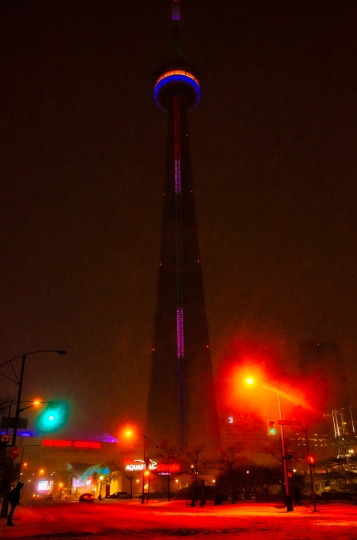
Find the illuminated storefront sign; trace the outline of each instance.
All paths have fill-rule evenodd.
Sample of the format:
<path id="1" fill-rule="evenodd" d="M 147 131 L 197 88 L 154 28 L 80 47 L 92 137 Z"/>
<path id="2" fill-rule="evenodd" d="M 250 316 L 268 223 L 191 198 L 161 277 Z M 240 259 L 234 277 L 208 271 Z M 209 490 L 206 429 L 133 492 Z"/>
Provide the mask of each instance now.
<path id="1" fill-rule="evenodd" d="M 78 441 L 74 441 L 73 446 L 77 448 L 94 448 L 99 449 L 101 448 L 101 444 L 100 442 L 96 442 Z"/>
<path id="2" fill-rule="evenodd" d="M 179 463 L 172 463 L 168 464 L 160 463 L 162 464 L 158 464 L 156 469 L 159 473 L 159 474 L 163 473 L 164 474 L 178 473 L 181 472 L 180 465 Z"/>
<path id="3" fill-rule="evenodd" d="M 144 461 L 142 460 L 125 460 L 124 462 L 125 466 L 125 470 L 130 471 L 140 471 L 146 469 L 146 465 Z M 149 459 L 149 463 L 148 468 L 151 470 L 155 470 L 157 466 L 157 463 Z"/>
<path id="4" fill-rule="evenodd" d="M 166 475 L 174 473 L 181 473 L 180 463 L 172 463 L 168 464 L 160 463 L 158 464 L 152 460 L 149 460 L 148 470 L 154 470 L 160 474 L 158 475 Z M 142 471 L 146 469 L 146 463 L 142 460 L 125 460 L 124 462 L 125 466 L 125 470 L 130 471 Z"/>
<path id="5" fill-rule="evenodd" d="M 42 439 L 42 446 L 51 447 L 71 447 L 78 448 L 97 449 L 101 449 L 101 442 L 82 441 L 60 440 Z"/>
<path id="6" fill-rule="evenodd" d="M 38 491 L 47 491 L 51 489 L 51 486 L 52 482 L 46 481 L 39 481 L 38 486 Z"/>

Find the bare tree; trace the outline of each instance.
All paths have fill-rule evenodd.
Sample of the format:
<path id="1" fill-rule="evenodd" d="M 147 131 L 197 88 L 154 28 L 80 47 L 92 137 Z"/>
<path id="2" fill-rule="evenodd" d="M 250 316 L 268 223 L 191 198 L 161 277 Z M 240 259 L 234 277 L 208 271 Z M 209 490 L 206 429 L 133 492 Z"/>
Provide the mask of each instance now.
<path id="1" fill-rule="evenodd" d="M 250 498 L 258 492 L 269 493 L 273 486 L 279 483 L 281 472 L 280 466 L 270 467 L 253 463 L 249 461 L 246 457 L 241 455 L 241 449 L 239 445 L 233 445 L 222 452 L 216 459 L 216 467 L 219 471 L 217 482 L 217 486 L 223 488 L 231 497 L 232 505 L 241 494 L 246 500 Z"/>
<path id="2" fill-rule="evenodd" d="M 241 445 L 233 445 L 221 452 L 221 454 L 215 458 L 215 465 L 220 474 L 217 479 L 217 486 L 222 487 L 226 490 L 231 497 L 232 505 L 237 500 L 241 482 L 240 475 L 242 467 L 246 468 L 249 462 L 247 458 L 241 455 Z"/>
<path id="3" fill-rule="evenodd" d="M 162 447 L 161 446 L 159 452 L 155 456 L 155 458 L 158 462 L 161 472 L 165 475 L 167 483 L 168 495 L 168 501 L 172 500 L 171 499 L 171 493 L 170 484 L 175 478 L 183 473 L 185 468 L 177 448 L 173 446 L 169 447 L 166 445 Z M 172 469 L 174 464 L 177 464 L 178 466 L 177 470 Z"/>
<path id="4" fill-rule="evenodd" d="M 185 468 L 186 474 L 194 475 L 194 487 L 192 495 L 192 505 L 193 507 L 198 499 L 198 476 L 208 474 L 211 469 L 215 467 L 215 461 L 209 457 L 205 454 L 206 450 L 203 444 L 199 445 L 196 444 L 187 451 L 186 452 L 185 457 L 183 461 Z"/>
<path id="5" fill-rule="evenodd" d="M 106 477 L 106 483 L 110 486 L 113 481 L 118 479 L 119 477 L 122 473 L 119 463 L 114 460 L 107 460 L 104 465 L 104 468 L 108 469 L 109 472 L 105 475 Z"/>
<path id="6" fill-rule="evenodd" d="M 130 497 L 132 500 L 133 496 L 133 489 L 132 484 L 133 480 L 139 473 L 139 471 L 131 471 L 133 470 L 127 471 L 122 468 L 121 470 L 121 474 L 123 475 L 129 480 L 130 484 Z"/>

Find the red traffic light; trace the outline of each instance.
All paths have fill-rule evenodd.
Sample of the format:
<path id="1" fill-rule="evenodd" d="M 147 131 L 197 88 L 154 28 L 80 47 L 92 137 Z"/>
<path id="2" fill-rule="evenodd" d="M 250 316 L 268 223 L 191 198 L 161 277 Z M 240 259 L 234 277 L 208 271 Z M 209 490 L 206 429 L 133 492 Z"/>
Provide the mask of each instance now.
<path id="1" fill-rule="evenodd" d="M 315 457 L 311 455 L 308 455 L 307 458 L 308 464 L 309 462 L 310 467 L 315 467 Z"/>

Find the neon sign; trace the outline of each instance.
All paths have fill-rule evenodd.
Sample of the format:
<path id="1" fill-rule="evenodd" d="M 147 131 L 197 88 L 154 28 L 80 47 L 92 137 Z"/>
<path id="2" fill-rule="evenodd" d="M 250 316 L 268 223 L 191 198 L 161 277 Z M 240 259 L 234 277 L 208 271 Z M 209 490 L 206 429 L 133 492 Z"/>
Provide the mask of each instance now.
<path id="1" fill-rule="evenodd" d="M 79 448 L 96 448 L 100 449 L 101 447 L 101 443 L 99 442 L 93 442 L 79 441 L 75 441 L 73 444 L 74 447 Z"/>
<path id="2" fill-rule="evenodd" d="M 157 469 L 156 470 L 160 473 L 165 474 L 178 473 L 181 471 L 179 463 L 173 463 L 167 464 L 161 463 L 157 465 Z"/>
<path id="3" fill-rule="evenodd" d="M 42 446 L 57 447 L 68 447 L 72 446 L 72 441 L 66 440 L 48 440 L 44 439 L 43 441 L 42 439 Z"/>
<path id="4" fill-rule="evenodd" d="M 142 460 L 125 460 L 124 462 L 125 466 L 125 470 L 132 471 L 141 471 L 146 469 L 146 465 L 144 461 Z M 149 462 L 148 469 L 153 470 L 157 469 L 157 463 L 151 460 Z"/>
<path id="5" fill-rule="evenodd" d="M 101 442 L 82 441 L 60 440 L 42 439 L 42 446 L 53 447 L 69 447 L 80 448 L 97 449 L 101 449 Z"/>

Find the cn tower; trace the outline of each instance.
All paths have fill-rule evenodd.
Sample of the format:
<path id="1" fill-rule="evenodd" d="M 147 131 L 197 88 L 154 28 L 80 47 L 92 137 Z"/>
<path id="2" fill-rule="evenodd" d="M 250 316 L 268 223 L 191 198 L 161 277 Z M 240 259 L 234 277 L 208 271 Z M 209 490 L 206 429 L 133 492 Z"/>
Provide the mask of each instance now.
<path id="1" fill-rule="evenodd" d="M 182 25 L 179 0 L 172 0 L 172 58 L 157 72 L 154 85 L 154 98 L 158 107 L 168 114 L 168 136 L 163 204 L 161 246 L 158 270 L 158 281 L 153 346 L 145 432 L 158 443 L 165 442 L 180 447 L 195 444 L 203 444 L 209 449 L 219 448 L 220 436 L 209 341 L 199 249 L 190 156 L 188 122 L 188 113 L 198 105 L 202 93 L 197 71 L 182 58 Z"/>

